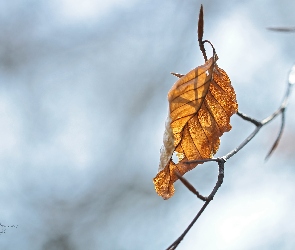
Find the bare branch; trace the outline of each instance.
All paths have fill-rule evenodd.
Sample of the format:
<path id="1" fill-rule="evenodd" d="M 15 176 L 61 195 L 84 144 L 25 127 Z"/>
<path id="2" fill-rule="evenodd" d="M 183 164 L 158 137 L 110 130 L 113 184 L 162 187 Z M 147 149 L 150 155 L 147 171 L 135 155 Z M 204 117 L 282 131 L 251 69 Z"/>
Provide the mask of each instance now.
<path id="1" fill-rule="evenodd" d="M 281 119 L 281 125 L 279 133 L 271 149 L 265 158 L 265 160 L 267 160 L 276 148 L 278 145 L 282 135 L 285 124 L 285 113 L 289 98 L 293 85 L 295 81 L 294 77 L 295 75 L 295 66 L 293 66 L 289 74 L 288 84 L 286 93 L 285 94 L 284 98 L 280 107 L 274 114 L 278 114 L 280 113 L 282 114 Z M 262 122 L 266 123 L 265 124 L 270 121 L 273 120 L 269 118 Z M 274 115 L 270 117 L 275 117 Z"/>
<path id="2" fill-rule="evenodd" d="M 204 204 L 195 217 L 183 233 L 165 250 L 173 250 L 177 248 L 177 247 L 198 219 L 209 204 L 213 199 L 220 186 L 222 185 L 224 176 L 224 166 L 225 160 L 221 158 L 218 160 L 219 170 L 218 179 L 215 186 Z"/>
<path id="3" fill-rule="evenodd" d="M 257 126 L 253 132 L 236 148 L 224 156 L 224 158 L 228 160 L 229 159 L 234 155 L 237 153 L 245 146 L 250 142 L 259 131 L 261 128 L 261 126 Z"/>
<path id="4" fill-rule="evenodd" d="M 200 199 L 204 201 L 208 200 L 207 199 L 207 197 L 202 196 L 193 186 L 193 185 L 188 182 L 185 178 L 181 176 L 179 172 L 175 171 L 176 176 L 177 176 L 182 183 L 193 193 Z"/>
<path id="5" fill-rule="evenodd" d="M 210 158 L 206 159 L 198 160 L 185 161 L 182 163 L 188 163 L 186 164 L 193 163 L 200 163 L 201 164 L 205 162 L 210 162 L 215 161 L 213 162 L 217 162 L 220 160 L 217 158 Z"/>
<path id="6" fill-rule="evenodd" d="M 285 123 L 285 108 L 282 112 L 282 117 L 281 115 L 282 120 L 281 121 L 281 125 L 279 133 L 272 147 L 267 155 L 266 154 L 265 161 L 269 158 L 276 148 L 277 147 L 282 136 Z"/>
<path id="7" fill-rule="evenodd" d="M 199 198 L 205 202 L 204 204 L 195 217 L 189 225 L 185 230 L 166 250 L 171 250 L 176 249 L 185 236 L 201 215 L 215 195 L 219 188 L 223 182 L 224 174 L 224 166 L 225 162 L 237 153 L 253 139 L 263 126 L 264 126 L 276 118 L 280 114 L 282 114 L 282 120 L 280 129 L 279 134 L 266 158 L 270 156 L 276 148 L 279 143 L 280 139 L 282 135 L 285 123 L 285 112 L 289 99 L 293 85 L 295 82 L 295 66 L 293 66 L 289 75 L 289 80 L 286 93 L 280 106 L 275 112 L 261 121 L 255 119 L 240 112 L 237 112 L 237 115 L 241 117 L 244 120 L 253 123 L 256 127 L 254 131 L 237 147 L 224 156 L 220 158 L 204 159 L 200 160 L 188 161 L 185 163 L 203 163 L 213 161 L 217 162 L 219 166 L 219 171 L 218 180 L 215 186 L 212 191 L 208 197 L 203 196 L 184 178 L 178 174 L 177 175 L 178 177 L 185 186 Z"/>
<path id="8" fill-rule="evenodd" d="M 267 160 L 274 151 L 278 145 L 282 135 L 285 125 L 285 113 L 288 103 L 292 88 L 295 83 L 295 64 L 291 70 L 289 74 L 288 84 L 287 89 L 282 102 L 278 109 L 272 114 L 264 119 L 260 121 L 244 114 L 238 111 L 236 114 L 244 120 L 250 122 L 255 125 L 254 131 L 239 145 L 234 149 L 224 156 L 220 158 L 205 159 L 199 160 L 188 161 L 183 163 L 197 163 L 202 164 L 206 162 L 214 161 L 218 163 L 219 169 L 218 179 L 213 189 L 208 197 L 202 196 L 193 186 L 190 182 L 183 177 L 177 172 L 175 173 L 180 181 L 193 193 L 199 198 L 205 202 L 195 217 L 184 231 L 166 250 L 173 250 L 177 248 L 177 247 L 195 223 L 212 200 L 223 182 L 224 176 L 224 166 L 226 161 L 236 154 L 253 139 L 260 130 L 260 129 L 273 120 L 279 115 L 282 115 L 281 125 L 279 133 L 271 149 L 266 157 Z M 203 15 L 203 6 L 201 5 L 199 17 L 198 28 L 198 40 L 200 48 L 203 54 L 205 61 L 207 58 L 204 46 L 204 42 L 209 42 L 213 49 L 214 54 L 215 50 L 212 44 L 208 40 L 203 41 L 204 26 Z M 269 28 L 270 30 L 279 31 L 295 31 L 295 28 Z M 171 73 L 177 77 L 181 77 L 182 75 L 175 73 Z"/>
<path id="9" fill-rule="evenodd" d="M 252 123 L 258 127 L 259 126 L 261 126 L 261 122 L 251 117 L 247 116 L 247 115 L 242 113 L 238 111 L 237 114 L 239 116 L 243 119 Z"/>

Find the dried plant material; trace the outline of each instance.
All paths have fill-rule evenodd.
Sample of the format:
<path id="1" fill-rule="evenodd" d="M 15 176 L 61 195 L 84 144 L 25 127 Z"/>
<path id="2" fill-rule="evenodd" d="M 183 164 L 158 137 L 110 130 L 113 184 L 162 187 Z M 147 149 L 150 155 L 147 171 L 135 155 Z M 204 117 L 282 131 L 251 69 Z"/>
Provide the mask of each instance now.
<path id="1" fill-rule="evenodd" d="M 183 74 L 175 73 L 172 72 L 171 74 L 179 78 L 180 78 L 184 76 Z"/>
<path id="2" fill-rule="evenodd" d="M 178 179 L 194 194 L 200 199 L 204 201 L 204 204 L 184 231 L 166 250 L 175 250 L 190 230 L 200 217 L 223 183 L 224 175 L 224 165 L 226 161 L 236 154 L 256 136 L 260 129 L 280 115 L 282 119 L 280 131 L 267 157 L 268 158 L 278 145 L 284 129 L 285 119 L 285 113 L 292 88 L 295 83 L 295 66 L 293 66 L 289 75 L 288 87 L 280 107 L 272 114 L 264 119 L 259 121 L 238 111 L 238 107 L 234 90 L 226 73 L 216 65 L 217 58 L 213 44 L 207 40 L 203 40 L 204 25 L 203 14 L 203 6 L 201 5 L 199 17 L 198 30 L 198 38 L 199 46 L 205 60 L 205 64 L 196 68 L 185 75 L 175 73 L 171 73 L 180 79 L 173 86 L 168 94 L 169 110 L 163 141 L 164 145 L 162 149 L 158 174 L 154 179 L 155 188 L 157 193 L 165 199 L 170 198 L 175 192 L 173 184 Z M 255 130 L 241 143 L 233 150 L 221 157 L 215 158 L 211 158 L 218 150 L 222 134 L 230 130 L 230 117 L 235 113 L 244 120 L 252 123 L 256 126 Z M 186 172 L 196 167 L 197 164 L 201 164 L 210 161 L 218 162 L 219 171 L 217 181 L 211 192 L 208 196 L 202 196 L 194 187 L 190 182 L 183 177 Z M 204 44 L 209 43 L 213 50 L 213 57 L 208 60 Z M 274 31 L 292 31 L 289 29 L 279 28 L 275 28 Z M 178 160 L 174 160 L 177 156 Z"/>
<path id="3" fill-rule="evenodd" d="M 155 188 L 157 193 L 165 199 L 170 198 L 175 192 L 173 184 L 178 178 L 176 172 L 182 176 L 188 171 L 196 167 L 197 163 L 187 163 L 187 161 L 207 159 L 212 157 L 218 149 L 220 142 L 219 138 L 225 132 L 231 130 L 230 117 L 237 112 L 238 106 L 234 90 L 231 85 L 230 79 L 224 71 L 216 65 L 217 56 L 215 53 L 205 64 L 194 69 L 185 75 L 173 74 L 181 78 L 176 82 L 168 93 L 169 111 L 163 141 L 164 144 L 161 150 L 159 172 L 154 179 Z M 178 164 L 172 161 L 172 156 L 175 152 L 179 160 Z"/>
<path id="4" fill-rule="evenodd" d="M 198 40 L 201 44 L 203 40 L 204 27 L 203 12 L 203 6 L 201 5 L 199 14 L 198 29 Z"/>

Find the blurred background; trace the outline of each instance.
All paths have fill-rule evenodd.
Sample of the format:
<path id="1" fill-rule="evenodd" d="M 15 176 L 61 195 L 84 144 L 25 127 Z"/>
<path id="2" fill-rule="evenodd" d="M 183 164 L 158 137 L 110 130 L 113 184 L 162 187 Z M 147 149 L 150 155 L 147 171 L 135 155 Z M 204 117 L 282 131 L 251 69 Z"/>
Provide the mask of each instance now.
<path id="1" fill-rule="evenodd" d="M 167 93 L 176 80 L 169 72 L 185 73 L 204 62 L 197 41 L 197 22 L 200 4 L 204 4 L 205 20 L 204 38 L 213 42 L 219 57 L 218 65 L 226 70 L 236 91 L 240 111 L 258 119 L 263 119 L 278 108 L 285 92 L 289 71 L 295 61 L 294 33 L 270 32 L 267 27 L 295 27 L 295 1 L 248 1 L 186 0 L 161 1 L 113 0 L 109 1 L 91 0 L 38 0 L 0 1 L 0 224 L 7 226 L 17 225 L 17 228 L 0 227 L 0 248 L 10 250 L 60 250 L 101 249 L 106 250 L 165 249 L 181 234 L 203 204 L 179 182 L 175 183 L 176 194 L 166 202 L 155 193 L 152 181 L 158 171 L 159 155 L 168 107 Z M 295 173 L 294 169 L 295 111 L 295 98 L 293 94 L 287 111 L 285 132 L 278 148 L 266 163 L 264 159 L 279 131 L 280 119 L 275 120 L 264 128 L 245 148 L 226 163 L 224 183 L 197 223 L 180 244 L 179 249 L 294 249 L 295 245 Z M 216 156 L 222 156 L 237 146 L 255 128 L 235 115 L 231 119 L 233 130 L 221 137 L 221 146 Z M 185 176 L 204 196 L 209 194 L 217 179 L 217 164 L 210 163 L 199 166 Z"/>

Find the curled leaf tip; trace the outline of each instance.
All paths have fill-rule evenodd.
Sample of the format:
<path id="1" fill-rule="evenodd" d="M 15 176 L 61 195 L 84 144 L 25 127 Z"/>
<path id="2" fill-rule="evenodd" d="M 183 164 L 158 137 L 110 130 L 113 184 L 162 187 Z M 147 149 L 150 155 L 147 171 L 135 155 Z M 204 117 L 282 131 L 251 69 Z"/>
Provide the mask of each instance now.
<path id="1" fill-rule="evenodd" d="M 199 14 L 198 29 L 198 41 L 202 41 L 203 39 L 204 27 L 203 12 L 203 5 L 201 5 Z"/>

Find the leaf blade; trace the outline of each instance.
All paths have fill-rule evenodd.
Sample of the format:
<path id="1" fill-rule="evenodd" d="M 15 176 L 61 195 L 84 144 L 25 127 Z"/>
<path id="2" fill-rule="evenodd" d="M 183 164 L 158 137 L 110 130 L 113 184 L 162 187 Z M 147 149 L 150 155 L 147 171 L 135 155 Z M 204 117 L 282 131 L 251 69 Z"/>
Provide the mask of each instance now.
<path id="1" fill-rule="evenodd" d="M 169 199 L 174 194 L 175 190 L 173 184 L 179 178 L 174 171 L 177 171 L 181 176 L 196 167 L 199 163 L 187 163 L 187 161 L 194 160 L 200 160 L 210 158 L 217 152 L 220 142 L 220 138 L 224 132 L 230 131 L 231 127 L 230 122 L 230 117 L 238 111 L 238 106 L 235 93 L 229 78 L 224 70 L 220 69 L 216 64 L 217 56 L 213 55 L 204 65 L 199 66 L 180 78 L 172 87 L 168 94 L 169 108 L 169 113 L 168 118 L 170 125 L 166 124 L 166 129 L 170 130 L 170 147 L 173 141 L 174 149 L 170 148 L 170 155 L 165 155 L 171 158 L 164 163 L 160 161 L 159 171 L 154 181 L 156 192 L 165 199 Z M 178 163 L 174 163 L 172 159 L 173 152 L 182 156 Z"/>

